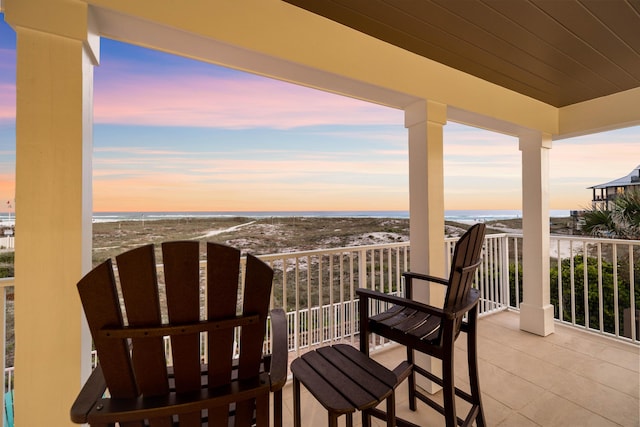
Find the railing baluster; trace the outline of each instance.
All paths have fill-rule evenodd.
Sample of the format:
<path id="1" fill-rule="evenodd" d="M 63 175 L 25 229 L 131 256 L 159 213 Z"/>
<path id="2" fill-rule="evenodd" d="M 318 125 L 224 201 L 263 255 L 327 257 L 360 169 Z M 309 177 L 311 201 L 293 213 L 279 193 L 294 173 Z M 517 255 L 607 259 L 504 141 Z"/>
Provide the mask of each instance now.
<path id="1" fill-rule="evenodd" d="M 585 328 L 589 329 L 590 322 L 589 301 L 589 288 L 588 265 L 588 245 L 586 241 L 583 241 L 583 289 L 584 310 Z"/>
<path id="2" fill-rule="evenodd" d="M 516 309 L 520 309 L 520 286 L 519 263 L 518 239 L 514 238 L 514 253 L 515 275 L 514 273 L 515 279 L 516 305 Z"/>
<path id="3" fill-rule="evenodd" d="M 598 242 L 597 246 L 598 264 L 598 308 L 599 328 L 600 332 L 604 332 L 604 316 L 603 293 L 603 287 L 602 254 L 602 244 Z"/>
<path id="4" fill-rule="evenodd" d="M 350 275 L 349 280 L 350 302 L 349 306 L 350 326 L 349 330 L 350 334 L 350 341 L 352 345 L 355 345 L 355 320 L 356 314 L 354 300 L 355 302 L 355 288 L 354 255 L 355 253 L 351 250 L 349 258 L 349 263 Z"/>
<path id="5" fill-rule="evenodd" d="M 616 337 L 620 337 L 619 322 L 620 324 L 619 311 L 619 294 L 618 271 L 618 267 L 617 258 L 618 260 L 617 251 L 617 244 L 613 244 L 613 249 L 612 251 L 614 263 L 613 264 L 613 279 L 614 301 L 614 318 L 615 324 L 614 329 Z"/>
<path id="6" fill-rule="evenodd" d="M 570 246 L 569 244 L 570 250 L 570 275 L 571 281 L 570 279 L 571 293 L 571 322 L 575 327 L 576 323 L 575 292 L 575 282 L 573 248 L 573 241 L 570 241 Z"/>
<path id="7" fill-rule="evenodd" d="M 630 297 L 630 332 L 631 338 L 634 342 L 638 340 L 638 332 L 636 326 L 636 317 L 635 294 L 635 283 L 634 260 L 634 252 L 633 245 L 629 245 L 628 254 L 629 252 L 629 277 L 630 289 L 629 293 Z"/>
<path id="8" fill-rule="evenodd" d="M 301 355 L 300 354 L 300 347 L 302 344 L 300 341 L 300 333 L 302 329 L 300 320 L 300 294 L 299 296 L 300 289 L 299 270 L 300 258 L 296 256 L 294 260 L 294 268 L 295 276 L 294 280 L 295 288 L 296 301 L 295 301 L 294 324 L 294 346 L 297 356 Z"/>
<path id="9" fill-rule="evenodd" d="M 558 302 L 558 318 L 560 321 L 564 321 L 563 314 L 563 310 L 564 298 L 562 276 L 562 262 L 561 241 L 557 239 L 557 272 L 558 272 L 557 276 Z"/>

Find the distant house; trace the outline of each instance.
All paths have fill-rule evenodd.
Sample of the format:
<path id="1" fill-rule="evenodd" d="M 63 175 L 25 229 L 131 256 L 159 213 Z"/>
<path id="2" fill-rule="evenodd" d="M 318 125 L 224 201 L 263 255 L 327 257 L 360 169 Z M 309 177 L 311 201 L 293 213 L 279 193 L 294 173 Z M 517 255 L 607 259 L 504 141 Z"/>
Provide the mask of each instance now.
<path id="1" fill-rule="evenodd" d="M 610 210 L 612 201 L 619 195 L 634 189 L 640 192 L 640 165 L 639 165 L 627 175 L 621 178 L 602 184 L 589 187 L 593 190 L 592 209 L 599 209 Z"/>

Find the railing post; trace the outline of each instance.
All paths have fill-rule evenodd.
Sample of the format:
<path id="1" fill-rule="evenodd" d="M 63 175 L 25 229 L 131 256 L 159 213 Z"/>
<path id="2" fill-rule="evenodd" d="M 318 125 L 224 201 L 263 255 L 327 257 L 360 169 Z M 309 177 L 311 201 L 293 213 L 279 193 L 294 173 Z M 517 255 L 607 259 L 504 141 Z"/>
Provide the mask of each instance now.
<path id="1" fill-rule="evenodd" d="M 358 278 L 358 287 L 363 288 L 367 288 L 366 282 L 367 276 L 366 272 L 367 268 L 367 253 L 366 249 L 358 249 L 358 261 L 359 265 Z"/>

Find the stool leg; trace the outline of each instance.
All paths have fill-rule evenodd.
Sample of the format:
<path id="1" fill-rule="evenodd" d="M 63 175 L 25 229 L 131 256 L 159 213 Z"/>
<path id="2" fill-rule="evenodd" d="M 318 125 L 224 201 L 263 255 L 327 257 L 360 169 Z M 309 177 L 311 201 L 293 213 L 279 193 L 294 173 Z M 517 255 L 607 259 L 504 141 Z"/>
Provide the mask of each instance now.
<path id="1" fill-rule="evenodd" d="M 294 427 L 301 427 L 301 419 L 300 396 L 300 381 L 293 375 L 294 397 Z"/>
<path id="2" fill-rule="evenodd" d="M 371 425 L 371 417 L 366 410 L 361 412 L 362 420 L 362 427 L 370 427 Z"/>
<path id="3" fill-rule="evenodd" d="M 387 399 L 387 427 L 395 427 L 396 425 L 395 414 L 395 393 L 393 390 L 391 394 Z"/>
<path id="4" fill-rule="evenodd" d="M 339 415 L 329 411 L 328 414 L 328 426 L 331 427 L 338 427 L 338 423 L 337 419 Z M 347 419 L 347 424 L 348 422 L 348 417 Z"/>
<path id="5" fill-rule="evenodd" d="M 346 416 L 346 426 L 349 427 L 353 427 L 353 414 L 351 413 L 347 413 Z"/>

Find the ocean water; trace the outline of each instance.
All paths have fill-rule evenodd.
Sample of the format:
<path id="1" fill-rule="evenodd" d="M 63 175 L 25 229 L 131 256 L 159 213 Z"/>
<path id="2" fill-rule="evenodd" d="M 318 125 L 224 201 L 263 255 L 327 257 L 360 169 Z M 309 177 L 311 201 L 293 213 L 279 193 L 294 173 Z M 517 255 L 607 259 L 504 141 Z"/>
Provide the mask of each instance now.
<path id="1" fill-rule="evenodd" d="M 93 222 L 133 221 L 190 218 L 240 217 L 257 218 L 286 217 L 334 217 L 371 218 L 409 218 L 409 211 L 379 211 L 250 211 L 208 212 L 96 212 L 93 216 Z M 521 210 L 445 210 L 445 219 L 452 221 L 468 221 L 472 220 L 478 222 L 492 220 L 521 218 L 522 214 Z M 569 210 L 550 210 L 550 217 L 569 217 Z"/>

